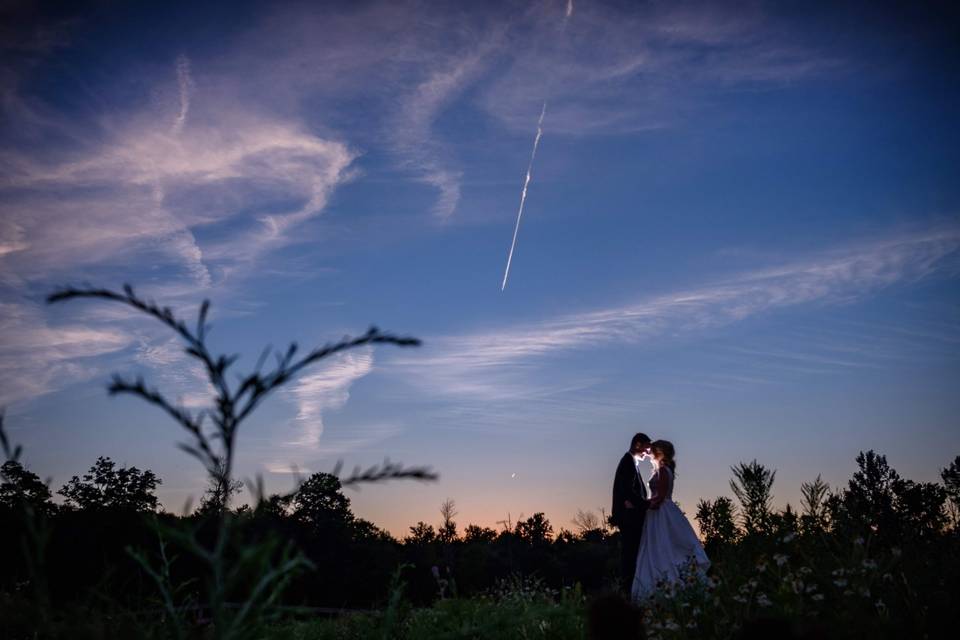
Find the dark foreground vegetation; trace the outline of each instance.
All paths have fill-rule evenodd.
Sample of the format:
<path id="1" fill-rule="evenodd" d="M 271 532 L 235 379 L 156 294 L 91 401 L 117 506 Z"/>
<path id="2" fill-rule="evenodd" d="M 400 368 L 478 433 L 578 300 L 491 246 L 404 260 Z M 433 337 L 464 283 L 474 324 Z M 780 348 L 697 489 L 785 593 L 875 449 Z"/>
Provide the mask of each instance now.
<path id="1" fill-rule="evenodd" d="M 289 545 L 303 557 L 303 568 L 286 581 L 273 599 L 249 620 L 251 638 L 501 638 L 587 638 L 591 613 L 602 614 L 599 625 L 619 620 L 615 637 L 736 638 L 758 626 L 772 637 L 943 637 L 958 620 L 956 604 L 960 599 L 960 541 L 956 519 L 960 470 L 960 457 L 943 471 L 943 484 L 923 484 L 901 479 L 883 457 L 867 451 L 858 458 L 859 470 L 845 487 L 832 490 L 816 480 L 805 486 L 803 508 L 773 512 L 768 508 L 774 473 L 755 462 L 735 467 L 733 484 L 740 500 L 701 501 L 695 514 L 714 565 L 708 579 L 665 590 L 634 614 L 608 596 L 616 583 L 618 535 L 593 514 L 581 513 L 573 530 L 556 530 L 542 514 L 492 528 L 456 525 L 454 503 L 442 504 L 436 524 L 419 523 L 400 541 L 355 515 L 336 475 L 320 473 L 308 477 L 292 495 L 268 495 L 255 505 L 219 511 L 217 486 L 209 487 L 198 509 L 187 516 L 158 512 L 153 491 L 160 480 L 150 473 L 99 459 L 86 476 L 69 480 L 60 491 L 65 504 L 53 505 L 49 487 L 16 460 L 3 465 L 1 545 L 5 552 L 0 588 L 0 638 L 212 637 L 209 569 L 178 547 L 185 539 L 207 548 L 216 542 L 219 527 L 230 526 L 233 541 L 223 560 L 230 568 L 246 554 L 264 554 L 264 571 L 290 556 Z M 224 596 L 227 604 L 244 602 L 263 577 L 252 572 L 239 578 Z M 153 578 L 169 583 L 172 614 Z M 628 633 L 642 619 L 647 636 Z M 171 624 L 170 615 L 180 616 L 181 629 Z"/>
<path id="2" fill-rule="evenodd" d="M 416 523 L 400 541 L 352 513 L 345 488 L 379 480 L 436 478 L 429 470 L 386 463 L 342 478 L 338 472 L 312 474 L 290 494 L 267 495 L 253 482 L 250 505 L 235 506 L 231 500 L 243 487 L 232 475 L 235 435 L 240 424 L 269 392 L 326 355 L 361 344 L 384 343 L 410 347 L 415 341 L 373 331 L 296 357 L 295 347 L 283 352 L 270 372 L 258 368 L 234 386 L 225 381 L 232 359 L 208 353 L 205 342 L 207 304 L 193 330 L 167 310 L 141 299 L 129 289 L 121 293 L 100 290 L 66 291 L 52 296 L 53 301 L 82 297 L 110 300 L 137 308 L 173 329 L 208 372 L 215 394 L 209 414 L 191 415 L 139 381 L 114 380 L 110 392 L 135 394 L 169 414 L 189 438 L 181 447 L 204 465 L 210 482 L 195 512 L 179 515 L 162 512 L 154 492 L 162 480 L 148 470 L 119 466 L 106 457 L 93 461 L 89 472 L 56 489 L 63 504 L 53 503 L 53 489 L 21 462 L 21 451 L 4 436 L 0 491 L 0 638 L 410 638 L 953 638 L 960 599 L 960 456 L 942 470 L 939 484 L 903 479 L 872 450 L 857 457 L 858 470 L 845 486 L 830 488 L 818 478 L 803 486 L 800 508 L 771 509 L 775 472 L 754 461 L 734 466 L 730 489 L 735 497 L 701 501 L 693 511 L 714 564 L 706 581 L 694 576 L 634 608 L 612 592 L 617 581 L 618 534 L 606 525 L 604 514 L 579 512 L 571 531 L 554 525 L 541 513 L 491 527 L 457 525 L 454 501 L 441 505 L 436 523 Z"/>

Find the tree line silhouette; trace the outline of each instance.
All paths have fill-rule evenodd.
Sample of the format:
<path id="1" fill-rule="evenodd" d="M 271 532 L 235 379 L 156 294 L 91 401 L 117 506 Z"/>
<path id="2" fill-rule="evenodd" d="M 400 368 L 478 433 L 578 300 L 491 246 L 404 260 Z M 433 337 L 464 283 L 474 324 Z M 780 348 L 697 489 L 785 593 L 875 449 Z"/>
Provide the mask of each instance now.
<path id="1" fill-rule="evenodd" d="M 340 479 L 331 473 L 312 473 L 292 493 L 265 496 L 254 504 L 227 507 L 228 497 L 242 488 L 236 481 L 226 489 L 212 479 L 194 512 L 181 516 L 160 510 L 155 493 L 162 481 L 152 471 L 119 465 L 101 456 L 83 476 L 73 476 L 57 491 L 64 503 L 54 504 L 49 486 L 15 458 L 3 463 L 0 490 L 0 512 L 6 525 L 0 532 L 0 545 L 5 549 L 21 548 L 39 521 L 47 532 L 42 566 L 31 566 L 31 553 L 9 554 L 0 577 L 0 587 L 7 598 L 35 587 L 31 581 L 41 578 L 51 607 L 91 606 L 91 599 L 103 599 L 132 610 L 149 610 L 156 605 L 156 590 L 128 549 L 138 549 L 158 563 L 163 552 L 156 522 L 165 524 L 163 531 L 188 531 L 202 544 L 213 544 L 224 517 L 232 523 L 236 544 L 226 555 L 228 565 L 250 547 L 278 540 L 295 547 L 315 570 L 296 574 L 285 587 L 282 600 L 285 605 L 364 609 L 381 607 L 388 595 L 386 588 L 398 567 L 404 567 L 408 598 L 415 604 L 426 605 L 438 599 L 482 594 L 512 575 L 534 575 L 555 590 L 576 585 L 596 594 L 616 583 L 618 533 L 593 512 L 580 511 L 569 528 L 556 529 L 541 511 L 512 522 L 508 517 L 496 528 L 472 524 L 459 528 L 454 500 L 440 504 L 437 523 L 416 522 L 400 540 L 354 513 Z M 910 555 L 914 572 L 940 575 L 936 564 L 957 547 L 960 494 L 960 455 L 942 470 L 942 483 L 919 483 L 901 478 L 882 455 L 869 450 L 856 458 L 858 468 L 846 486 L 833 491 L 819 478 L 802 486 L 802 508 L 771 509 L 775 471 L 755 461 L 732 467 L 731 489 L 735 500 L 725 497 L 699 501 L 695 515 L 710 557 L 720 564 L 744 555 L 755 556 L 768 541 L 792 534 L 823 547 L 859 538 L 877 548 L 897 548 Z M 202 603 L 204 564 L 185 556 L 169 564 L 170 577 L 182 602 Z M 956 583 L 945 593 L 957 594 Z"/>

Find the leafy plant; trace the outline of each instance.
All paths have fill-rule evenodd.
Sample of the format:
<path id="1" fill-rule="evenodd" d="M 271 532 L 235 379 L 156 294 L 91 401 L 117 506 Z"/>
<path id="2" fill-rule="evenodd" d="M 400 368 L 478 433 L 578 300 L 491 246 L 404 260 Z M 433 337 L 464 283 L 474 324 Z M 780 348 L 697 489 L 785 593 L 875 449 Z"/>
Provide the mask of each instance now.
<path id="1" fill-rule="evenodd" d="M 152 578 L 161 593 L 171 619 L 172 629 L 177 637 L 183 637 L 182 612 L 176 606 L 174 589 L 168 580 L 169 570 L 164 539 L 168 537 L 205 564 L 209 572 L 206 594 L 210 615 L 212 639 L 250 638 L 258 632 L 259 623 L 295 573 L 313 566 L 304 556 L 273 538 L 236 550 L 231 549 L 232 520 L 229 509 L 238 430 L 266 397 L 305 369 L 334 354 L 364 345 L 388 344 L 403 347 L 420 345 L 416 338 L 395 336 L 372 327 L 365 334 L 315 348 L 299 357 L 296 342 L 277 354 L 274 367 L 263 369 L 271 349 L 265 349 L 252 372 L 241 376 L 235 384 L 229 383 L 228 372 L 237 359 L 236 355 L 215 355 L 207 345 L 209 301 L 203 300 L 193 329 L 170 309 L 140 297 L 126 284 L 121 292 L 96 288 L 64 288 L 49 295 L 48 304 L 86 298 L 120 303 L 154 318 L 171 330 L 183 341 L 187 355 L 201 364 L 213 393 L 211 409 L 195 413 L 169 400 L 159 390 L 147 386 L 141 377 L 131 381 L 116 374 L 108 388 L 109 394 L 129 394 L 140 398 L 164 411 L 186 432 L 187 440 L 177 446 L 201 462 L 215 487 L 220 487 L 216 536 L 211 548 L 203 543 L 192 529 L 184 532 L 174 527 L 160 528 L 162 557 L 165 564 L 158 570 L 151 569 L 145 556 L 137 552 L 130 552 Z M 426 468 L 405 469 L 386 460 L 382 467 L 375 466 L 365 471 L 358 469 L 341 484 L 348 485 L 396 478 L 435 479 L 436 475 Z M 230 594 L 239 594 L 242 600 L 236 608 L 227 605 Z M 227 554 L 234 550 L 239 555 L 228 563 Z"/>

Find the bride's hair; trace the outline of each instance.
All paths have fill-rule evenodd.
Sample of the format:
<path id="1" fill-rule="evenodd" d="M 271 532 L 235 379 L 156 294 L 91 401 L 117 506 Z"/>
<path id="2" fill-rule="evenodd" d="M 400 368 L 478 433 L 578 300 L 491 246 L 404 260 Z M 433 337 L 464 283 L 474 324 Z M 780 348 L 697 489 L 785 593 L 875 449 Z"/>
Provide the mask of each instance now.
<path id="1" fill-rule="evenodd" d="M 675 448 L 671 442 L 664 440 L 658 440 L 651 443 L 650 448 L 654 453 L 658 453 L 662 455 L 662 464 L 669 467 L 671 471 L 675 471 L 676 466 L 674 458 L 675 456 Z"/>

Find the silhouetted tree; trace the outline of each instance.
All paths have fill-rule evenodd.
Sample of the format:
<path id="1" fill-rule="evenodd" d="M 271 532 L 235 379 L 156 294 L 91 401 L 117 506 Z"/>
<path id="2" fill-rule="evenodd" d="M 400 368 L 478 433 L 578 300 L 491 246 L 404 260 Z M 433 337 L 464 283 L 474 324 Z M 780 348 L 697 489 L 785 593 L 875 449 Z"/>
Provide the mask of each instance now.
<path id="1" fill-rule="evenodd" d="M 49 514 L 53 512 L 54 508 L 49 487 L 34 473 L 25 468 L 20 462 L 13 460 L 8 460 L 0 468 L 0 508 L 12 510 L 27 506 L 41 513 Z"/>
<path id="2" fill-rule="evenodd" d="M 452 542 L 458 538 L 456 522 L 453 519 L 457 514 L 454 500 L 448 498 L 442 504 L 440 508 L 442 519 L 437 536 L 439 541 L 446 543 Z"/>
<path id="3" fill-rule="evenodd" d="M 905 480 L 898 483 L 894 507 L 900 519 L 900 525 L 905 537 L 928 540 L 933 538 L 944 530 L 948 522 L 946 510 L 947 493 L 943 486 L 933 483 Z"/>
<path id="4" fill-rule="evenodd" d="M 533 545 L 543 545 L 549 543 L 553 533 L 553 528 L 543 512 L 537 512 L 525 520 L 519 521 L 516 526 L 516 536 L 523 541 Z"/>
<path id="5" fill-rule="evenodd" d="M 900 523 L 895 507 L 896 491 L 901 482 L 900 476 L 888 464 L 885 456 L 877 454 L 872 450 L 865 452 L 860 452 L 856 459 L 858 470 L 852 477 L 844 491 L 828 501 L 831 519 L 835 530 L 855 535 L 868 536 L 878 536 L 889 540 L 899 537 Z"/>
<path id="6" fill-rule="evenodd" d="M 290 510 L 294 495 L 273 494 L 262 498 L 256 502 L 254 510 L 254 515 L 264 518 L 271 518 L 279 520 L 289 515 Z"/>
<path id="7" fill-rule="evenodd" d="M 802 531 L 806 533 L 820 532 L 826 529 L 828 512 L 826 502 L 830 486 L 818 475 L 814 481 L 801 483 L 802 507 L 802 514 L 800 519 Z"/>
<path id="8" fill-rule="evenodd" d="M 354 517 L 350 509 L 350 500 L 342 493 L 340 480 L 334 475 L 327 473 L 319 472 L 312 475 L 299 486 L 292 499 L 292 515 L 298 521 L 315 530 L 320 530 L 332 526 L 342 526 L 350 524 Z"/>
<path id="9" fill-rule="evenodd" d="M 797 513 L 788 502 L 783 511 L 771 514 L 770 520 L 772 533 L 781 536 L 793 533 L 797 533 L 799 529 L 800 519 Z"/>
<path id="10" fill-rule="evenodd" d="M 712 501 L 702 499 L 698 502 L 695 517 L 699 525 L 701 536 L 708 554 L 714 554 L 721 548 L 736 541 L 738 535 L 738 531 L 735 521 L 735 509 L 731 499 L 721 496 Z"/>
<path id="11" fill-rule="evenodd" d="M 420 520 L 416 525 L 409 528 L 411 534 L 403 540 L 406 544 L 417 545 L 421 546 L 431 544 L 437 540 L 436 532 L 432 525 L 427 524 Z"/>
<path id="12" fill-rule="evenodd" d="M 741 516 L 744 528 L 748 534 L 765 532 L 769 530 L 771 513 L 770 506 L 772 499 L 771 489 L 775 479 L 776 471 L 770 470 L 755 460 L 748 464 L 741 462 L 738 466 L 730 468 L 735 476 L 730 482 L 731 489 L 741 505 Z"/>
<path id="13" fill-rule="evenodd" d="M 572 522 L 577 529 L 578 533 L 582 535 L 588 532 L 601 528 L 601 522 L 599 516 L 591 511 L 585 511 L 578 509 L 576 514 L 572 520 Z"/>
<path id="14" fill-rule="evenodd" d="M 81 478 L 74 476 L 57 492 L 65 497 L 67 505 L 84 510 L 92 510 L 110 508 L 141 512 L 146 511 L 156 511 L 159 502 L 153 492 L 161 482 L 151 470 L 141 471 L 135 467 L 119 467 L 108 457 L 99 457 L 86 475 Z"/>
<path id="15" fill-rule="evenodd" d="M 497 531 L 491 528 L 471 524 L 466 527 L 464 531 L 464 541 L 467 543 L 492 543 L 497 537 Z"/>
<path id="16" fill-rule="evenodd" d="M 208 475 L 208 486 L 203 495 L 198 510 L 198 514 L 218 514 L 227 508 L 231 497 L 239 493 L 243 487 L 243 482 L 239 480 L 234 480 L 227 476 L 224 462 L 222 460 L 215 466 L 216 473 Z"/>
<path id="17" fill-rule="evenodd" d="M 941 476 L 949 501 L 949 509 L 954 529 L 960 531 L 960 456 L 957 456 L 949 466 L 941 470 Z"/>

